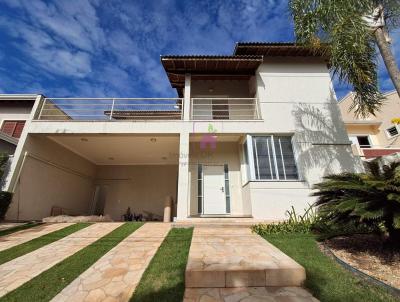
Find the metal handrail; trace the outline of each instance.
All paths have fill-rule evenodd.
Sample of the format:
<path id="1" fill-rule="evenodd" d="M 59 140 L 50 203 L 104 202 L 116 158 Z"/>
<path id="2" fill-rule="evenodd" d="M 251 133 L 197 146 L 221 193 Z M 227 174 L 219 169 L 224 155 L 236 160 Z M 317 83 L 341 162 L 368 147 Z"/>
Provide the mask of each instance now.
<path id="1" fill-rule="evenodd" d="M 108 120 L 144 120 L 148 119 L 155 120 L 183 119 L 183 98 L 45 98 L 36 119 L 39 120 L 99 120 L 103 121 Z"/>
<path id="2" fill-rule="evenodd" d="M 209 97 L 205 98 L 191 98 L 191 119 L 196 120 L 257 120 L 261 119 L 259 108 L 258 109 L 259 103 L 257 98 L 222 98 L 218 97 L 216 98 Z"/>

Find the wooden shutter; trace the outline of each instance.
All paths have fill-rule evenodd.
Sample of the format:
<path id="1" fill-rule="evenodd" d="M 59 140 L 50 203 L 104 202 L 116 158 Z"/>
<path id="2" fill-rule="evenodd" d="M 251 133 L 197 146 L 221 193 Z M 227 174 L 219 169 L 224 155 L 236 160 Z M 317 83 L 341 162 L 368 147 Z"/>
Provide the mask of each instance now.
<path id="1" fill-rule="evenodd" d="M 18 121 L 16 124 L 15 131 L 14 129 L 13 137 L 20 138 L 21 134 L 25 124 L 25 121 Z"/>
<path id="2" fill-rule="evenodd" d="M 4 121 L 1 128 L 1 132 L 8 135 L 16 138 L 20 138 L 21 134 L 25 124 L 25 121 Z"/>

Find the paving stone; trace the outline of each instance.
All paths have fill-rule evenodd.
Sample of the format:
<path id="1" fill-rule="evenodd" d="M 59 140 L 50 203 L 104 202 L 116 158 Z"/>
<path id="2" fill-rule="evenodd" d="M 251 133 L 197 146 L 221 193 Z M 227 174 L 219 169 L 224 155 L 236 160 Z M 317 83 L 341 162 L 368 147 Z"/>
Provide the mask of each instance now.
<path id="1" fill-rule="evenodd" d="M 83 301 L 87 302 L 98 301 L 129 301 L 131 296 L 140 280 L 142 275 L 167 234 L 171 228 L 171 224 L 165 223 L 147 223 L 126 238 L 102 257 L 92 266 L 66 287 L 51 301 L 56 302 L 68 302 Z"/>
<path id="2" fill-rule="evenodd" d="M 0 237 L 0 251 L 2 251 L 23 243 L 50 233 L 64 228 L 73 224 L 74 223 L 56 223 L 54 224 L 45 224 L 41 225 L 14 233 L 4 236 Z"/>
<path id="3" fill-rule="evenodd" d="M 15 289 L 46 270 L 85 247 L 112 231 L 121 225 L 123 223 L 96 223 L 61 239 L 27 254 L 10 261 L 0 266 L 0 297 Z"/>
<path id="4" fill-rule="evenodd" d="M 204 226 L 200 227 L 196 227 L 194 231 L 187 264 L 185 277 L 186 287 L 232 287 L 255 286 L 299 286 L 305 281 L 305 272 L 304 268 L 267 241 L 259 236 L 251 232 L 250 228 L 229 226 L 223 227 Z"/>

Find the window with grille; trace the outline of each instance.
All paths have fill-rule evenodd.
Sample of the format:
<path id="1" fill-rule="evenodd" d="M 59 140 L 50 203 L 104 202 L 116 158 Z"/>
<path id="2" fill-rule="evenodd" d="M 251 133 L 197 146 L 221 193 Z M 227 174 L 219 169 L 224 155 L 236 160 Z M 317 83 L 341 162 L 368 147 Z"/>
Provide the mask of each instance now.
<path id="1" fill-rule="evenodd" d="M 297 180 L 298 178 L 297 168 L 292 146 L 292 140 L 291 136 L 279 136 L 271 135 L 269 136 L 252 136 L 251 140 L 252 142 L 252 152 L 254 169 L 253 176 L 256 180 Z"/>
<path id="2" fill-rule="evenodd" d="M 396 126 L 392 126 L 394 127 L 391 127 L 386 130 L 389 137 L 393 137 L 398 135 L 399 134 L 398 130 Z"/>
<path id="3" fill-rule="evenodd" d="M 25 124 L 25 121 L 23 120 L 7 120 L 3 121 L 0 131 L 3 133 L 16 138 L 20 138 L 21 134 Z"/>

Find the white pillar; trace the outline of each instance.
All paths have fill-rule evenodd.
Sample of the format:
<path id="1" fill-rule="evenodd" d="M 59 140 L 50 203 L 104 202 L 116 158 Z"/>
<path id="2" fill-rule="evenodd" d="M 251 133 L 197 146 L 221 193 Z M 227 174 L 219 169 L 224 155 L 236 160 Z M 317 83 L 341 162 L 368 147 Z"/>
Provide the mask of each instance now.
<path id="1" fill-rule="evenodd" d="M 43 102 L 43 95 L 38 95 L 32 108 L 29 119 L 26 122 L 18 142 L 10 168 L 9 173 L 7 176 L 3 190 L 13 192 L 17 183 L 20 170 L 22 167 L 23 160 L 25 157 L 24 152 L 25 154 L 25 144 L 28 134 L 30 125 L 33 119 L 37 116 L 38 110 L 40 110 Z"/>
<path id="2" fill-rule="evenodd" d="M 189 133 L 186 131 L 182 131 L 180 134 L 179 157 L 178 179 L 177 210 L 177 220 L 185 220 L 188 216 L 188 206 L 190 198 L 189 197 Z"/>
<path id="3" fill-rule="evenodd" d="M 183 119 L 187 121 L 190 120 L 191 108 L 191 75 L 189 74 L 185 74 L 185 78 L 184 97 L 184 101 L 183 99 L 184 104 L 183 109 L 184 107 L 184 117 Z"/>

